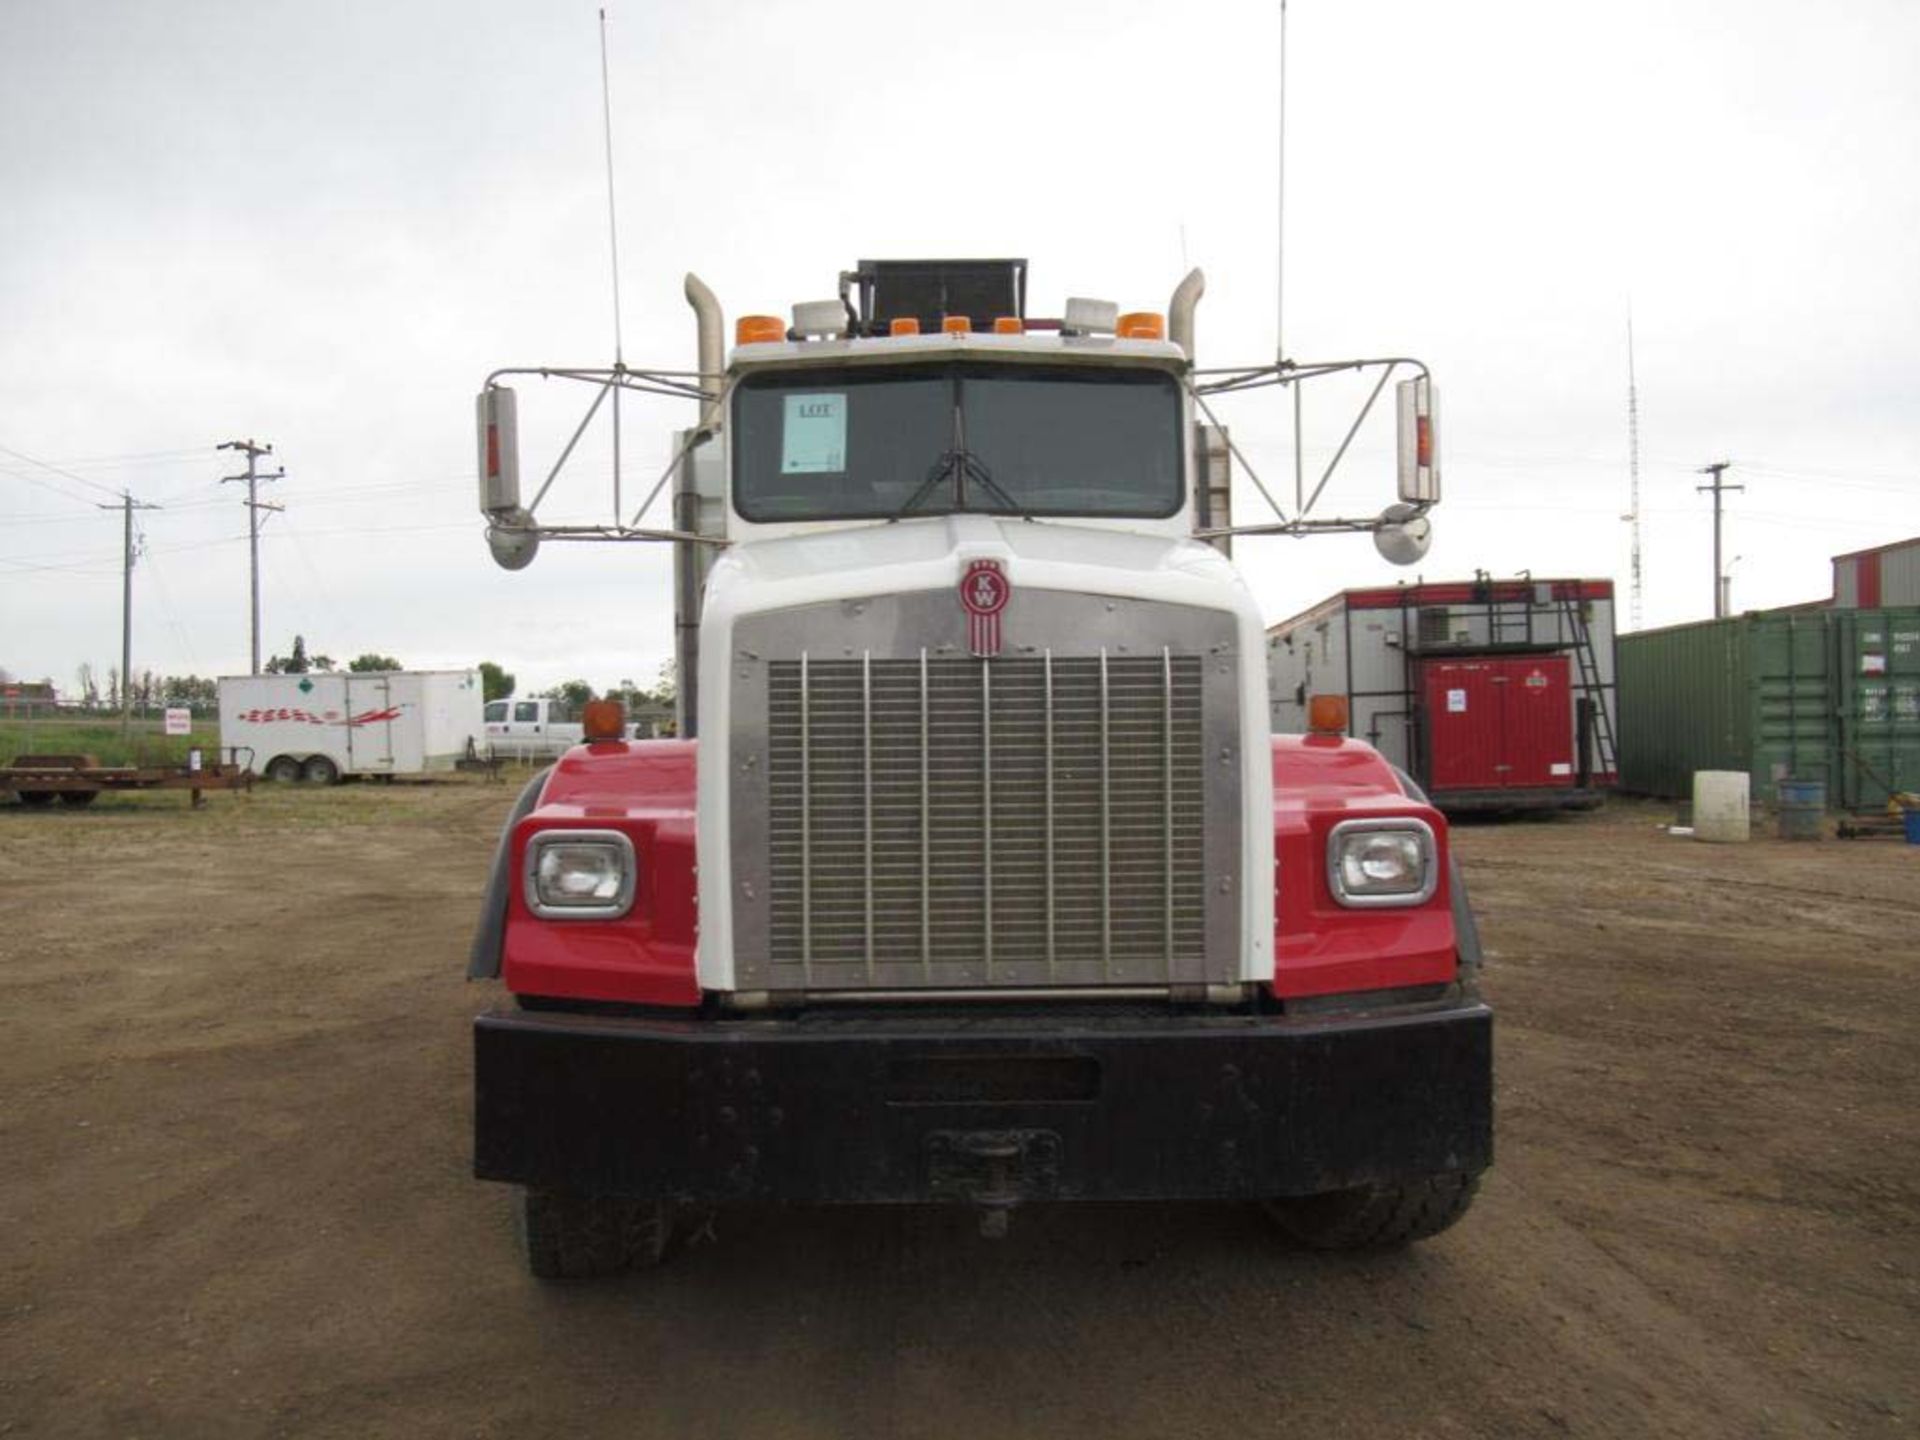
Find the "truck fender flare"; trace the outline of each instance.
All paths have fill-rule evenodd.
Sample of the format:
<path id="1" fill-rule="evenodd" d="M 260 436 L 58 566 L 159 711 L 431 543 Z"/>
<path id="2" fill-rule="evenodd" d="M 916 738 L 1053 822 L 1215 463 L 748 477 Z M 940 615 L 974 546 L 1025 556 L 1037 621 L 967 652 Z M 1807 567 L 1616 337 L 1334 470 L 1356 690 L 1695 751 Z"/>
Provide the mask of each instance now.
<path id="1" fill-rule="evenodd" d="M 494 853 L 478 926 L 470 948 L 467 978 L 473 980 L 498 978 L 501 972 L 505 926 L 512 883 L 511 864 L 512 835 L 518 825 L 538 804 L 553 767 L 549 766 L 537 772 L 525 786 L 504 824 Z"/>
<path id="2" fill-rule="evenodd" d="M 1450 904 L 1455 932 L 1457 957 L 1463 980 L 1478 974 L 1482 959 L 1482 949 L 1477 923 L 1468 900 L 1467 890 L 1457 854 L 1450 847 L 1448 859 Z M 1424 804 L 1431 804 L 1430 799 L 1409 774 L 1397 766 L 1391 766 L 1403 794 Z"/>

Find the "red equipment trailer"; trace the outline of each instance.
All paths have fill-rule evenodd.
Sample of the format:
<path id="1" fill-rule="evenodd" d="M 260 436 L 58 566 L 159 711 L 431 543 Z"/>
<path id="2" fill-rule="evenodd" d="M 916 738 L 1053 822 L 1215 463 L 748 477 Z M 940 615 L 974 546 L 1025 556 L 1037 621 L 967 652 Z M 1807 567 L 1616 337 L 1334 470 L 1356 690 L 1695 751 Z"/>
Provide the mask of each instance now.
<path id="1" fill-rule="evenodd" d="M 1492 580 L 1482 573 L 1471 582 L 1428 583 L 1346 591 L 1268 630 L 1268 656 L 1274 730 L 1303 728 L 1308 700 L 1317 693 L 1346 696 L 1352 731 L 1413 777 L 1442 809 L 1452 811 L 1595 807 L 1615 780 L 1615 663 L 1611 581 L 1601 580 Z"/>

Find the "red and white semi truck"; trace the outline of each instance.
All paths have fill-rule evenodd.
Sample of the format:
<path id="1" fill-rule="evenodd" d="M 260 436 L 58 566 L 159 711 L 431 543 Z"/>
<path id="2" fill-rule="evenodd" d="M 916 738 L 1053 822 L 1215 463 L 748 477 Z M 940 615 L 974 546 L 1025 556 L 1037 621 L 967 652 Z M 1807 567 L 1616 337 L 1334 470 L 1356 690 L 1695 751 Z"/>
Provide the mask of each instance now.
<path id="1" fill-rule="evenodd" d="M 481 498 L 497 560 L 518 569 L 544 538 L 632 536 L 677 544 L 684 739 L 621 741 L 616 712 L 526 789 L 502 833 L 469 972 L 506 992 L 474 1026 L 476 1175 L 520 1187 L 530 1264 L 544 1278 L 601 1274 L 660 1259 L 677 1214 L 735 1203 L 955 1203 L 979 1208 L 987 1234 L 1029 1200 L 1258 1200 L 1300 1242 L 1334 1248 L 1403 1244 L 1439 1232 L 1464 1213 L 1491 1155 L 1491 1014 L 1476 993 L 1477 942 L 1442 818 L 1407 777 L 1324 714 L 1317 734 L 1271 733 L 1263 618 L 1222 544 L 1224 535 L 1370 528 L 1386 554 L 1416 558 L 1438 487 L 1426 370 L 1400 384 L 1401 502 L 1375 518 L 1228 527 L 1208 464 L 1226 449 L 1209 397 L 1369 364 L 1195 370 L 1196 270 L 1160 316 L 1070 299 L 1059 322 L 1026 317 L 1024 261 L 867 262 L 842 277 L 840 299 L 741 320 L 729 353 L 716 298 L 689 275 L 700 340 L 697 371 L 497 371 L 479 398 Z M 674 458 L 673 528 L 544 526 L 520 503 L 513 376 L 579 379 L 601 388 L 687 392 L 701 411 Z"/>

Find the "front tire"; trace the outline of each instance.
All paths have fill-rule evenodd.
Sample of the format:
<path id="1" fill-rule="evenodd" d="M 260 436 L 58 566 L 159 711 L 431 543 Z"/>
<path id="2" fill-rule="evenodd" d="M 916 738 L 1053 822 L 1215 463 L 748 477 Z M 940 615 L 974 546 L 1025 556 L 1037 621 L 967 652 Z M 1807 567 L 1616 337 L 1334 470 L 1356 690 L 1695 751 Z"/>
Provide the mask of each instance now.
<path id="1" fill-rule="evenodd" d="M 1266 1203 L 1267 1212 L 1292 1239 L 1309 1248 L 1330 1251 L 1393 1250 L 1444 1232 L 1466 1214 L 1478 1189 L 1479 1175 L 1456 1172 L 1414 1180 L 1399 1185 L 1369 1186 L 1308 1196 L 1275 1198 Z"/>
<path id="2" fill-rule="evenodd" d="M 664 1256 L 671 1233 L 671 1213 L 665 1202 L 633 1200 L 627 1197 L 522 1189 L 519 1202 L 521 1231 L 530 1272 L 539 1279 L 560 1281 L 590 1279 L 657 1265 Z"/>

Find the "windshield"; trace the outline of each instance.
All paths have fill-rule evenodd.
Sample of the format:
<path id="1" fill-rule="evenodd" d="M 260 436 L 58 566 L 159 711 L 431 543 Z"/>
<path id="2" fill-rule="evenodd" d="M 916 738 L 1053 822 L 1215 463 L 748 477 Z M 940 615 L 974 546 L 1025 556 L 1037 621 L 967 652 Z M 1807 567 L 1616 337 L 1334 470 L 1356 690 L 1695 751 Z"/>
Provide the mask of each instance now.
<path id="1" fill-rule="evenodd" d="M 1176 513 L 1182 500 L 1179 392 L 1175 378 L 1161 371 L 943 362 L 909 367 L 823 367 L 751 374 L 737 388 L 733 438 L 735 503 L 742 516 L 755 521 L 888 518 L 967 511 L 998 514 L 1163 517 Z"/>

